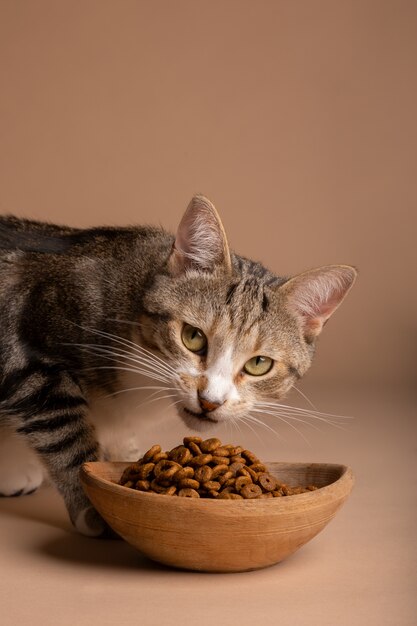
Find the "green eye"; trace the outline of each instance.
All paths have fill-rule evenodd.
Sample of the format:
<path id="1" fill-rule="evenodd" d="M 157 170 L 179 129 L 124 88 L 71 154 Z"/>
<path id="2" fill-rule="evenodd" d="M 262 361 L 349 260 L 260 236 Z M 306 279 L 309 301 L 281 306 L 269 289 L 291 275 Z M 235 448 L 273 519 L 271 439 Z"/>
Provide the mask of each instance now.
<path id="1" fill-rule="evenodd" d="M 264 375 L 270 371 L 274 362 L 271 358 L 262 356 L 255 356 L 246 362 L 243 369 L 247 373 L 253 376 L 259 376 Z"/>
<path id="2" fill-rule="evenodd" d="M 199 328 L 192 326 L 188 324 L 184 324 L 182 332 L 182 339 L 183 343 L 188 350 L 195 353 L 204 352 L 207 346 L 207 339 L 203 332 Z"/>

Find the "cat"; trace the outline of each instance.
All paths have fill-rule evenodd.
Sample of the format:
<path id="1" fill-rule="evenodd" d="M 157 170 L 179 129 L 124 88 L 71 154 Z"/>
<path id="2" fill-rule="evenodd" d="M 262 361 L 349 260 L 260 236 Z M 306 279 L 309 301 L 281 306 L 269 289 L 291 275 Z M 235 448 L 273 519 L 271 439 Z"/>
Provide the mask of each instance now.
<path id="1" fill-rule="evenodd" d="M 222 224 L 214 205 L 201 194 L 193 197 L 181 220 L 175 237 L 161 228 L 145 226 L 80 229 L 6 216 L 0 217 L 0 494 L 8 496 L 30 493 L 40 485 L 46 472 L 63 496 L 71 522 L 82 533 L 95 537 L 106 532 L 104 523 L 84 495 L 78 477 L 82 463 L 113 455 L 103 443 L 107 425 L 112 433 L 119 426 L 117 404 L 130 396 L 121 392 L 135 386 L 140 376 L 159 392 L 168 389 L 186 426 L 201 431 L 232 420 L 246 419 L 264 398 L 281 399 L 311 366 L 317 336 L 354 283 L 357 271 L 350 265 L 328 265 L 289 278 L 279 277 L 260 264 L 230 251 Z M 135 455 L 135 447 L 123 457 Z"/>

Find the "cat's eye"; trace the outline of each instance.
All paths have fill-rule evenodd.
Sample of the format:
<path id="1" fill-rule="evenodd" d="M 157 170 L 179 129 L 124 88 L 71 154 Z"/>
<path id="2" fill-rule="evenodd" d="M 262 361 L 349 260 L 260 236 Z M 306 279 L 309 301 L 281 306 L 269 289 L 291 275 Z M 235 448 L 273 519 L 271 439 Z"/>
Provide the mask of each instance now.
<path id="1" fill-rule="evenodd" d="M 207 339 L 205 335 L 202 330 L 196 327 L 192 326 L 188 324 L 184 324 L 182 332 L 182 340 L 185 347 L 192 352 L 197 353 L 203 354 L 207 347 Z"/>
<path id="2" fill-rule="evenodd" d="M 260 356 L 255 356 L 246 362 L 243 368 L 245 372 L 253 376 L 259 376 L 264 375 L 270 371 L 273 365 L 273 361 L 270 357 Z"/>

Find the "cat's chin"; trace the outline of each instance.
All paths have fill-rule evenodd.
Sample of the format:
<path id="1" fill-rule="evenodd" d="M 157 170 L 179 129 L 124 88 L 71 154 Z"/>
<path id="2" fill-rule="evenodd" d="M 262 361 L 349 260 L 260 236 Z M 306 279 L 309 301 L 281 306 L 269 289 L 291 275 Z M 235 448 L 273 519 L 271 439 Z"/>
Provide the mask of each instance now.
<path id="1" fill-rule="evenodd" d="M 211 417 L 205 413 L 196 413 L 185 407 L 179 407 L 178 412 L 180 416 L 188 428 L 201 432 L 206 431 L 210 429 L 219 424 L 219 421 Z"/>

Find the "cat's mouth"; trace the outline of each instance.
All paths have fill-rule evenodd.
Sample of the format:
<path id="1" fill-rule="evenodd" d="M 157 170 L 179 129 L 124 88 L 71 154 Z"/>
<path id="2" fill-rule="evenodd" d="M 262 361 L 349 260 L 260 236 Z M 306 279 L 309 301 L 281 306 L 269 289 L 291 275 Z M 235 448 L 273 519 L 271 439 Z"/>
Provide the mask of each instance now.
<path id="1" fill-rule="evenodd" d="M 203 412 L 197 413 L 185 407 L 183 407 L 184 412 L 194 417 L 216 424 L 218 423 L 218 420 L 216 420 L 208 415 L 207 413 Z"/>

